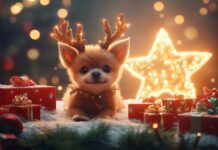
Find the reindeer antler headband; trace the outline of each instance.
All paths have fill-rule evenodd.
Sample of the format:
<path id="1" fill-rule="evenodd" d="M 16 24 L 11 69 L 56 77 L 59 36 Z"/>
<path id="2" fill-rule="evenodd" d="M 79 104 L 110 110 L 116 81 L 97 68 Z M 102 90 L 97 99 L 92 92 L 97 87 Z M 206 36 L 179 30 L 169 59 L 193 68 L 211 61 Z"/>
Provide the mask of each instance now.
<path id="1" fill-rule="evenodd" d="M 65 43 L 73 47 L 74 47 L 81 53 L 85 51 L 85 46 L 87 42 L 84 38 L 83 40 L 83 28 L 82 24 L 78 23 L 77 25 L 75 37 L 74 38 L 72 34 L 72 30 L 69 26 L 69 22 L 65 20 L 62 18 L 60 18 L 59 24 L 53 27 L 53 32 L 51 33 L 51 37 L 56 40 L 56 41 Z M 103 41 L 99 41 L 98 43 L 102 49 L 106 49 L 107 50 L 110 44 L 123 35 L 126 30 L 128 26 L 129 25 L 125 23 L 125 18 L 124 14 L 120 14 L 117 18 L 116 26 L 116 30 L 112 35 L 110 25 L 108 20 L 104 19 L 102 20 L 103 28 L 104 31 L 106 36 L 105 37 Z"/>

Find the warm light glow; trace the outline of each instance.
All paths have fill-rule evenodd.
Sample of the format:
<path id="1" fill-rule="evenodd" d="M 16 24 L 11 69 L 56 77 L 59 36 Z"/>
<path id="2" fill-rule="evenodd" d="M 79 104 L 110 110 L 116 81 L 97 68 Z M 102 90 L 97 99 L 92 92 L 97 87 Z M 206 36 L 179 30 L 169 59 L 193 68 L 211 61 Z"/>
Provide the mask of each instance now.
<path id="1" fill-rule="evenodd" d="M 36 29 L 34 29 L 30 31 L 29 35 L 32 40 L 38 40 L 40 37 L 40 32 Z"/>
<path id="2" fill-rule="evenodd" d="M 156 123 L 155 123 L 151 126 L 155 129 L 159 128 L 158 127 L 158 124 Z"/>
<path id="3" fill-rule="evenodd" d="M 153 96 L 158 97 L 162 94 L 167 93 L 173 95 L 177 94 L 182 95 L 186 97 L 191 97 L 195 96 L 196 92 L 194 85 L 191 80 L 191 76 L 198 70 L 208 61 L 212 54 L 208 52 L 199 52 L 195 51 L 191 52 L 177 52 L 173 45 L 171 40 L 167 32 L 162 28 L 157 35 L 156 39 L 148 55 L 144 57 L 131 58 L 127 60 L 124 66 L 130 73 L 141 80 L 141 84 L 136 97 L 137 99 L 141 99 Z"/>
<path id="4" fill-rule="evenodd" d="M 13 15 L 17 15 L 18 14 L 23 10 L 23 4 L 19 2 L 18 2 L 14 4 L 10 7 L 10 10 Z"/>
<path id="5" fill-rule="evenodd" d="M 46 6 L 50 4 L 50 0 L 40 0 L 40 4 L 43 6 Z"/>
<path id="6" fill-rule="evenodd" d="M 177 40 L 177 45 L 182 45 L 182 40 Z"/>
<path id="7" fill-rule="evenodd" d="M 198 138 L 199 137 L 202 135 L 199 131 L 197 134 Z"/>
<path id="8" fill-rule="evenodd" d="M 41 85 L 47 85 L 47 79 L 44 77 L 40 77 L 38 83 Z"/>
<path id="9" fill-rule="evenodd" d="M 156 2 L 155 2 L 153 7 L 156 11 L 160 12 L 160 11 L 164 10 L 164 3 L 159 1 L 158 1 Z"/>
<path id="10" fill-rule="evenodd" d="M 54 76 L 51 78 L 51 82 L 54 84 L 58 84 L 59 82 L 59 77 L 58 76 Z"/>
<path id="11" fill-rule="evenodd" d="M 62 18 L 66 18 L 68 14 L 68 11 L 64 8 L 60 8 L 62 9 L 59 9 L 57 13 L 58 17 Z"/>
<path id="12" fill-rule="evenodd" d="M 183 16 L 181 15 L 176 15 L 174 19 L 175 23 L 180 25 L 184 23 L 185 20 Z"/>
<path id="13" fill-rule="evenodd" d="M 64 88 L 62 86 L 58 86 L 58 90 L 60 91 Z"/>
<path id="14" fill-rule="evenodd" d="M 184 36 L 189 40 L 193 40 L 197 38 L 198 36 L 198 30 L 194 27 L 187 27 L 186 29 L 185 27 Z"/>
<path id="15" fill-rule="evenodd" d="M 39 55 L 39 51 L 37 49 L 33 48 L 32 48 L 28 50 L 27 53 L 27 57 L 32 60 L 34 60 L 38 59 Z"/>
<path id="16" fill-rule="evenodd" d="M 68 7 L 70 6 L 72 2 L 70 1 L 72 0 L 62 0 L 62 2 L 63 6 Z"/>
<path id="17" fill-rule="evenodd" d="M 211 78 L 210 82 L 211 80 L 211 83 L 215 83 L 216 79 L 215 78 Z"/>
<path id="18" fill-rule="evenodd" d="M 199 13 L 202 15 L 206 15 L 208 12 L 207 8 L 203 7 L 199 9 Z"/>
<path id="19" fill-rule="evenodd" d="M 207 4 L 211 1 L 209 0 L 203 0 L 204 5 L 205 4 Z"/>
<path id="20" fill-rule="evenodd" d="M 38 2 L 38 0 L 23 0 L 23 3 L 25 7 L 31 7 L 37 4 Z"/>

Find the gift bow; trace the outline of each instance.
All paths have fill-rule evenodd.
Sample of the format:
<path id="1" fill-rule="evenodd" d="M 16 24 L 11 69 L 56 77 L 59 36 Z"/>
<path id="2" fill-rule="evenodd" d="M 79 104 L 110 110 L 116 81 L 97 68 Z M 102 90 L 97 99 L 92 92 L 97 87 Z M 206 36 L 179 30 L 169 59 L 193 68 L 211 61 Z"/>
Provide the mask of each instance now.
<path id="1" fill-rule="evenodd" d="M 12 76 L 10 79 L 10 83 L 14 86 L 22 86 L 20 87 L 25 86 L 33 86 L 37 84 L 32 80 L 28 78 L 30 77 L 24 76 L 19 76 L 21 77 L 17 76 Z"/>
<path id="2" fill-rule="evenodd" d="M 12 104 L 16 106 L 29 105 L 33 104 L 32 103 L 32 102 L 29 98 L 24 95 L 19 95 L 15 96 L 16 97 L 12 100 Z"/>
<path id="3" fill-rule="evenodd" d="M 162 113 L 166 112 L 165 106 L 161 106 L 156 104 L 151 104 L 153 105 L 149 105 L 146 110 L 146 112 L 151 113 Z"/>
<path id="4" fill-rule="evenodd" d="M 203 99 L 198 102 L 196 106 L 196 110 L 199 112 L 204 112 L 206 111 L 210 114 L 218 114 L 218 98 L 212 97 L 210 97 L 208 101 L 208 99 Z"/>

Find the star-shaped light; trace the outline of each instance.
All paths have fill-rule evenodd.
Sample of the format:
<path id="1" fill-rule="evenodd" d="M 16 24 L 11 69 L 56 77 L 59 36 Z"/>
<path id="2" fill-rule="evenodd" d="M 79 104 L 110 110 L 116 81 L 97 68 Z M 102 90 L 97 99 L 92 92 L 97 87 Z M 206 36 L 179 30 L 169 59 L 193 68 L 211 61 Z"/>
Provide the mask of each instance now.
<path id="1" fill-rule="evenodd" d="M 205 64 L 210 58 L 212 54 L 208 52 L 199 52 L 195 51 L 189 52 L 177 52 L 173 45 L 171 40 L 169 37 L 167 32 L 162 28 L 157 35 L 156 39 L 148 55 L 144 57 L 131 58 L 127 60 L 126 64 L 123 66 L 130 72 L 141 80 L 141 85 L 138 91 L 136 98 L 139 99 L 146 98 L 152 96 L 158 97 L 162 94 L 167 93 L 172 95 L 179 94 L 183 95 L 186 97 L 191 97 L 195 96 L 196 92 L 194 85 L 191 80 L 191 76 Z"/>

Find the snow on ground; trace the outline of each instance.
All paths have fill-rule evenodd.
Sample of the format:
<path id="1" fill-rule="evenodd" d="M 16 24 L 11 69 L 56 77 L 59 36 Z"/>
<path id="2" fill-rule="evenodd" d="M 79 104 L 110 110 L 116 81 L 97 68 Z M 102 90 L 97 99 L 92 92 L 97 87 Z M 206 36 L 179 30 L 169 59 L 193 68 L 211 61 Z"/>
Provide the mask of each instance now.
<path id="1" fill-rule="evenodd" d="M 70 118 L 65 115 L 63 111 L 63 102 L 61 101 L 57 101 L 57 107 L 56 111 L 50 112 L 43 110 L 41 112 L 41 119 L 40 121 L 28 122 L 24 123 L 24 131 L 22 136 L 26 137 L 34 133 L 34 132 L 39 134 L 48 129 L 50 130 L 54 130 L 58 128 L 66 127 L 70 129 L 79 131 L 80 133 L 84 133 L 88 131 L 94 126 L 98 125 L 100 123 L 106 123 L 110 125 L 109 135 L 113 135 L 113 139 L 112 139 L 115 143 L 117 138 L 124 133 L 131 127 L 135 129 L 141 129 L 145 127 L 143 124 L 135 123 L 128 120 L 128 103 L 131 103 L 135 101 L 131 100 L 126 100 L 125 103 L 125 108 L 120 112 L 112 119 L 108 120 L 104 119 L 92 120 L 85 122 L 75 122 Z M 200 140 L 200 145 L 205 145 L 205 143 L 210 144 L 208 145 L 215 143 L 218 147 L 218 137 L 213 136 L 209 135 L 204 135 Z M 190 144 L 194 142 L 195 136 L 194 134 L 186 134 L 185 139 L 189 141 Z"/>

